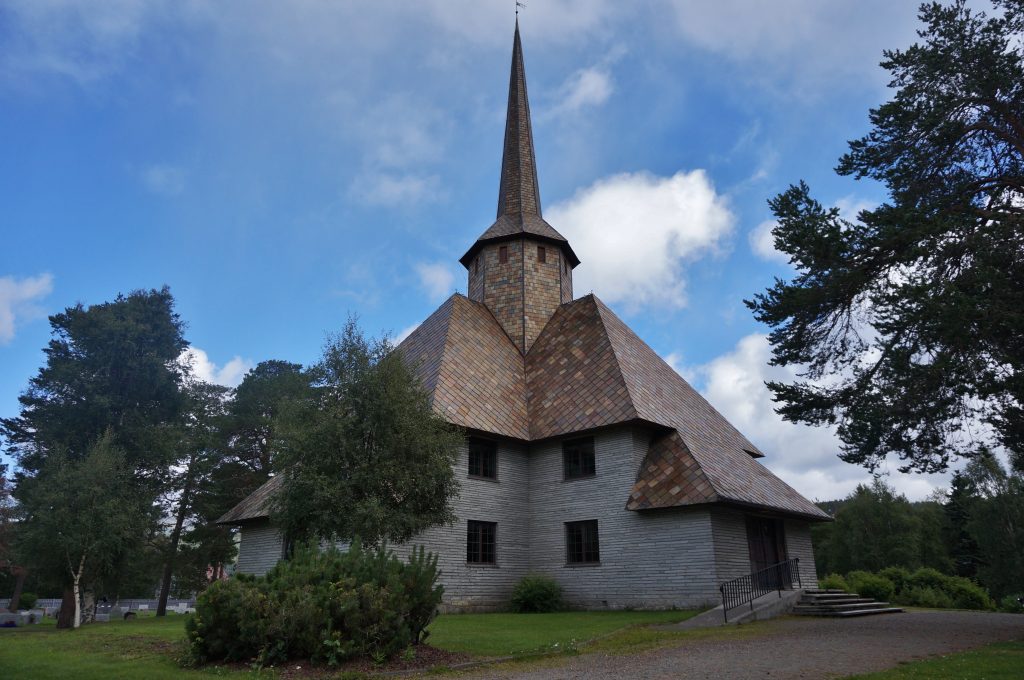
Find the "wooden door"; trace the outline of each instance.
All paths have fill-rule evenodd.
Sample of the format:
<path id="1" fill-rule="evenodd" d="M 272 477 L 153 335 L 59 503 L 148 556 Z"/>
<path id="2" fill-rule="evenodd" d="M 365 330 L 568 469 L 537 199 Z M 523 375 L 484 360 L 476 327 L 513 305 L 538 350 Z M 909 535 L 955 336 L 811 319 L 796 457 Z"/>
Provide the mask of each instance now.
<path id="1" fill-rule="evenodd" d="M 782 522 L 776 519 L 752 516 L 748 516 L 746 522 L 751 571 L 756 572 L 786 560 Z M 777 575 L 767 575 L 772 582 L 766 586 L 773 588 L 779 585 Z"/>

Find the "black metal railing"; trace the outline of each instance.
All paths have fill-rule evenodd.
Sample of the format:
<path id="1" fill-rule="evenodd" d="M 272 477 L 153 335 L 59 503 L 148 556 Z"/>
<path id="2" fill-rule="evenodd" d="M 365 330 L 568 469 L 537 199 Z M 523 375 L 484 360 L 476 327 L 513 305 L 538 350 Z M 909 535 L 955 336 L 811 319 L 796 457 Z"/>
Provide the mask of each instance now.
<path id="1" fill-rule="evenodd" d="M 728 622 L 728 610 L 749 603 L 753 612 L 753 603 L 757 598 L 777 590 L 780 598 L 783 590 L 793 589 L 794 575 L 798 584 L 802 588 L 799 571 L 799 558 L 792 558 L 727 582 L 723 583 L 720 587 L 723 605 L 723 614 Z"/>

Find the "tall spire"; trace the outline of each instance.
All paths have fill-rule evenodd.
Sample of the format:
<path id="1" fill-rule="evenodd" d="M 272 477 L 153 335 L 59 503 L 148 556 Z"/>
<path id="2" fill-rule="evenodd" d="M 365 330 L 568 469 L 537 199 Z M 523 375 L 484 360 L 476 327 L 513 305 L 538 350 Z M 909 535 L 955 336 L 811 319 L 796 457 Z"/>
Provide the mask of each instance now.
<path id="1" fill-rule="evenodd" d="M 509 88 L 508 103 L 498 203 L 497 216 L 541 215 L 541 208 L 524 64 L 518 23 L 516 19 Z"/>

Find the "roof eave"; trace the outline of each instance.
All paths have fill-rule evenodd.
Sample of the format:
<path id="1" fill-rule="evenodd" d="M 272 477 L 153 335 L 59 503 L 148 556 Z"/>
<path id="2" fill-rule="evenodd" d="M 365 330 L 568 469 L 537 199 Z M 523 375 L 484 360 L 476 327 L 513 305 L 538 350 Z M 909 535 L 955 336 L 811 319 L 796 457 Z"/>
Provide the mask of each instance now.
<path id="1" fill-rule="evenodd" d="M 468 270 L 472 263 L 473 258 L 480 249 L 487 245 L 495 243 L 526 239 L 548 243 L 560 248 L 567 258 L 571 267 L 574 268 L 580 264 L 580 260 L 567 241 L 531 233 L 525 231 L 516 233 L 487 238 L 479 238 L 458 261 Z"/>

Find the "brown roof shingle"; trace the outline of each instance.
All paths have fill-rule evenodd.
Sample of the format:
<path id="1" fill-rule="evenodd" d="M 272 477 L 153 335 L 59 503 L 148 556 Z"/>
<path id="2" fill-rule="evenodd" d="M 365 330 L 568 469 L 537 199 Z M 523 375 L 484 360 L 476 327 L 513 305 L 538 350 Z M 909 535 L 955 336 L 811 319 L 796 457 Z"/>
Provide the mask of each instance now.
<path id="1" fill-rule="evenodd" d="M 252 493 L 217 520 L 215 524 L 236 524 L 251 520 L 269 517 L 270 513 L 270 502 L 273 495 L 281 485 L 282 475 L 277 475 L 269 479 Z"/>

